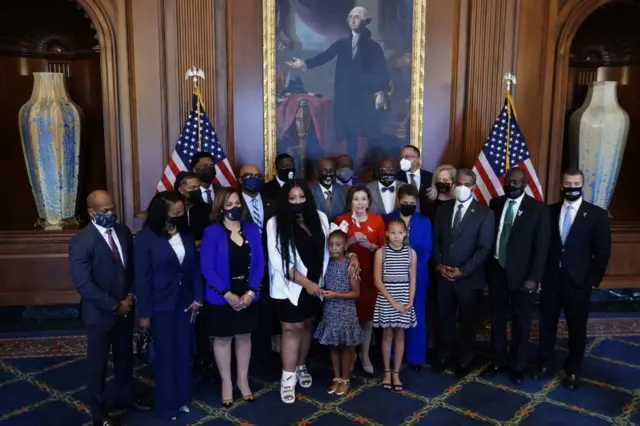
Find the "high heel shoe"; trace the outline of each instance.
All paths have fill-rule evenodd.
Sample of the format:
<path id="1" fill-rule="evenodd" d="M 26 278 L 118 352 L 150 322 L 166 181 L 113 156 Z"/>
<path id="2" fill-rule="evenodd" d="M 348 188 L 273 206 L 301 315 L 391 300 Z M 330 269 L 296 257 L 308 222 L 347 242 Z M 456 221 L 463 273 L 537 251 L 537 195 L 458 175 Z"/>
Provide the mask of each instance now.
<path id="1" fill-rule="evenodd" d="M 225 408 L 230 408 L 233 404 L 233 400 L 222 400 L 222 406 Z"/>
<path id="2" fill-rule="evenodd" d="M 250 403 L 255 401 L 255 396 L 252 394 L 250 394 L 245 396 L 243 394 L 242 398 L 244 402 L 250 402 Z"/>

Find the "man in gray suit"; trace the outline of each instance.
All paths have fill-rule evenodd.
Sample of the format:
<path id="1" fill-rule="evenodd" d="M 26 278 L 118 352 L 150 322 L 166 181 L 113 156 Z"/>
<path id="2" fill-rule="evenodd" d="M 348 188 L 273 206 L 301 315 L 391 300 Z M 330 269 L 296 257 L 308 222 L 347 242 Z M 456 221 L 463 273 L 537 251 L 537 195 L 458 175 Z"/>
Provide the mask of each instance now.
<path id="1" fill-rule="evenodd" d="M 328 158 L 324 158 L 319 161 L 317 165 L 318 181 L 314 183 L 310 186 L 317 208 L 321 211 L 326 214 L 330 222 L 335 220 L 337 216 L 343 214 L 346 210 L 346 188 L 335 183 L 336 177 L 336 165 L 334 161 Z"/>
<path id="2" fill-rule="evenodd" d="M 434 227 L 432 260 L 437 272 L 439 329 L 438 356 L 436 361 L 432 363 L 433 373 L 442 373 L 450 364 L 456 332 L 456 325 L 459 321 L 456 374 L 460 377 L 465 377 L 471 370 L 470 366 L 473 360 L 476 332 L 476 304 L 485 285 L 485 264 L 492 251 L 493 245 L 495 222 L 494 213 L 490 208 L 477 202 L 472 196 L 476 183 L 476 175 L 471 169 L 459 169 L 456 176 L 455 199 L 442 204 L 437 211 Z"/>
<path id="3" fill-rule="evenodd" d="M 379 162 L 377 172 L 377 179 L 367 184 L 367 187 L 371 194 L 371 203 L 370 212 L 380 215 L 384 217 L 394 211 L 397 206 L 396 193 L 397 195 L 397 189 L 406 184 L 396 181 L 396 174 L 397 170 L 395 160 L 390 157 L 382 157 Z"/>

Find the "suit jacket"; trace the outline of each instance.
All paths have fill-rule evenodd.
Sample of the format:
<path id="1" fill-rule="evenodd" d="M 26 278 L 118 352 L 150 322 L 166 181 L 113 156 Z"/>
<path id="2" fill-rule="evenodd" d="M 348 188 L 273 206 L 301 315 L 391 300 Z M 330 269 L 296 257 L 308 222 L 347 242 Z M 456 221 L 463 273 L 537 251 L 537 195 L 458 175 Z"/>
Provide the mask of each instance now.
<path id="1" fill-rule="evenodd" d="M 462 277 L 454 282 L 455 287 L 473 289 L 482 289 L 485 285 L 485 265 L 494 247 L 495 229 L 495 220 L 493 211 L 486 206 L 476 201 L 472 200 L 457 230 L 452 229 L 455 205 L 455 199 L 441 204 L 437 211 L 434 227 L 432 265 L 437 266 L 442 265 L 458 267 L 462 273 Z M 447 282 L 442 276 L 437 275 L 438 281 Z"/>
<path id="2" fill-rule="evenodd" d="M 190 234 L 196 242 L 197 241 L 202 240 L 205 228 L 210 225 L 210 217 L 212 206 L 203 201 L 193 203 L 188 212 L 189 216 L 189 224 Z"/>
<path id="3" fill-rule="evenodd" d="M 546 205 L 525 194 L 518 211 L 508 240 L 505 270 L 508 287 L 514 290 L 521 288 L 527 279 L 539 284 L 543 279 L 550 239 L 549 218 L 548 209 Z M 504 195 L 490 200 L 490 207 L 495 215 L 495 229 L 493 254 L 498 243 L 497 239 L 503 210 L 507 204 L 507 197 Z M 498 265 L 497 261 L 491 263 Z"/>
<path id="4" fill-rule="evenodd" d="M 81 310 L 82 318 L 85 324 L 109 327 L 115 325 L 117 319 L 115 313 L 119 302 L 131 292 L 133 285 L 133 238 L 131 232 L 125 225 L 117 224 L 113 228 L 121 247 L 124 263 L 119 259 L 114 258 L 111 248 L 99 230 L 91 223 L 75 235 L 71 240 L 69 246 L 69 255 L 70 267 L 75 287 L 81 296 Z"/>
<path id="5" fill-rule="evenodd" d="M 548 254 L 544 286 L 553 285 L 558 278 L 558 268 L 560 264 L 571 280 L 571 284 L 577 287 L 588 289 L 599 286 L 605 273 L 609 261 L 611 250 L 611 237 L 609 219 L 606 211 L 599 207 L 583 200 L 577 212 L 569 233 L 563 245 L 560 232 L 560 218 L 563 201 L 549 206 L 550 216 L 550 231 L 551 239 Z"/>
<path id="6" fill-rule="evenodd" d="M 267 249 L 267 238 L 266 225 L 270 218 L 274 216 L 275 212 L 275 201 L 266 197 L 261 193 L 262 206 L 263 208 L 263 222 L 261 232 L 262 244 L 265 260 L 268 256 Z M 270 290 L 269 285 L 268 262 L 265 262 L 265 272 L 263 275 L 263 281 L 261 289 L 263 296 L 262 301 L 269 297 Z M 248 215 L 248 221 L 254 223 L 250 212 Z M 247 207 L 251 210 L 251 205 Z"/>
<path id="7" fill-rule="evenodd" d="M 427 190 L 430 186 L 432 181 L 433 175 L 432 173 L 422 169 L 420 169 L 420 178 L 419 197 L 421 211 L 423 214 L 428 216 L 429 211 L 425 211 L 422 207 L 424 203 L 428 200 L 427 194 Z M 409 183 L 407 177 L 407 173 L 401 170 L 396 173 L 396 179 L 404 183 Z"/>
<path id="8" fill-rule="evenodd" d="M 375 180 L 369 183 L 365 186 L 371 191 L 371 207 L 369 211 L 373 213 L 378 214 L 384 217 L 387 213 L 384 207 L 384 203 L 382 198 L 378 180 Z M 394 194 L 395 200 L 395 207 L 398 208 L 397 195 L 398 189 L 406 183 L 396 181 L 396 188 Z"/>
<path id="9" fill-rule="evenodd" d="M 277 200 L 278 194 L 281 188 L 280 184 L 276 178 L 275 178 L 264 184 L 263 189 L 262 187 L 261 195 L 265 198 L 271 201 Z"/>
<path id="10" fill-rule="evenodd" d="M 326 214 L 330 222 L 334 221 L 336 217 L 346 212 L 346 189 L 340 185 L 334 184 L 331 189 L 332 193 L 332 207 L 331 214 L 327 211 L 324 193 L 326 189 L 317 182 L 314 183 L 310 185 L 310 189 L 313 195 L 317 209 Z"/>
<path id="11" fill-rule="evenodd" d="M 231 281 L 230 274 L 229 239 L 228 232 L 222 224 L 217 223 L 208 227 L 205 232 L 201 248 L 201 270 L 207 282 L 206 301 L 212 304 L 222 305 L 227 303 L 223 296 L 229 289 Z M 251 253 L 248 268 L 248 285 L 251 290 L 256 293 L 254 300 L 258 300 L 266 264 L 260 229 L 252 222 L 246 222 L 242 225 L 243 234 L 249 243 Z"/>
<path id="12" fill-rule="evenodd" d="M 185 251 L 185 256 L 181 264 L 167 237 L 155 234 L 148 226 L 137 233 L 135 244 L 135 268 L 136 316 L 140 318 L 150 318 L 154 312 L 172 312 L 177 309 L 186 309 L 189 304 L 194 301 L 203 302 L 203 283 L 200 269 L 199 258 L 193 237 L 187 234 L 180 233 Z"/>

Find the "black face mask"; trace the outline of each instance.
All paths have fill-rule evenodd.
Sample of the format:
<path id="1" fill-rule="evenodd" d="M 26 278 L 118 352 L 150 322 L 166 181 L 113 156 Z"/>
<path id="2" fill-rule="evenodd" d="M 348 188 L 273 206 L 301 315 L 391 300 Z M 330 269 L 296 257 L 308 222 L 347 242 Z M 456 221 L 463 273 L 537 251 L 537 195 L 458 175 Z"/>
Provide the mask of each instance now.
<path id="1" fill-rule="evenodd" d="M 183 195 L 190 203 L 194 204 L 198 202 L 202 201 L 202 194 L 200 190 L 201 189 L 195 189 L 190 191 Z"/>
<path id="2" fill-rule="evenodd" d="M 168 222 L 171 226 L 175 227 L 176 230 L 181 233 L 186 233 L 189 231 L 189 227 L 188 218 L 186 213 L 185 213 L 180 216 L 172 217 L 168 217 Z"/>
<path id="3" fill-rule="evenodd" d="M 197 173 L 199 178 L 203 183 L 208 184 L 212 183 L 216 175 L 215 167 L 211 166 L 212 167 L 205 167 L 200 169 Z"/>
<path id="4" fill-rule="evenodd" d="M 401 215 L 406 217 L 411 216 L 415 213 L 417 206 L 412 204 L 400 204 L 400 211 Z"/>
<path id="5" fill-rule="evenodd" d="M 444 194 L 449 193 L 451 189 L 451 185 L 450 183 L 442 182 L 436 182 L 435 186 L 438 193 L 440 193 Z"/>
<path id="6" fill-rule="evenodd" d="M 503 188 L 506 196 L 510 199 L 516 199 L 520 197 L 524 192 L 524 188 L 511 186 L 512 185 L 505 185 Z"/>
<path id="7" fill-rule="evenodd" d="M 294 169 L 283 169 L 277 171 L 277 176 L 281 181 L 286 182 L 287 182 L 294 179 L 295 177 L 296 170 Z"/>
<path id="8" fill-rule="evenodd" d="M 335 173 L 323 173 L 319 174 L 319 182 L 325 187 L 330 187 L 333 185 L 336 176 Z"/>
<path id="9" fill-rule="evenodd" d="M 564 197 L 567 201 L 572 202 L 578 200 L 581 196 L 582 198 L 583 191 L 583 187 L 574 187 L 570 188 L 564 187 L 563 186 L 562 191 Z"/>
<path id="10" fill-rule="evenodd" d="M 290 203 L 290 207 L 292 211 L 296 214 L 303 214 L 306 209 L 306 200 L 305 202 L 299 203 L 298 204 Z"/>
<path id="11" fill-rule="evenodd" d="M 388 187 L 392 185 L 396 180 L 396 179 L 394 174 L 381 174 L 378 179 L 379 181 L 383 186 Z"/>

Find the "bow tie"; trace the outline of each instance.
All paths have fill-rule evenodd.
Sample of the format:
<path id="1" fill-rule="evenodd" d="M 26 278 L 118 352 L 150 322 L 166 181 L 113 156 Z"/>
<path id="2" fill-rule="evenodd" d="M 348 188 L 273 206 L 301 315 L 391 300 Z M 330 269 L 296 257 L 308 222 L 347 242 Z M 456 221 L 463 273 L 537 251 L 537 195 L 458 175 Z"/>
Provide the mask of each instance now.
<path id="1" fill-rule="evenodd" d="M 387 191 L 393 193 L 395 192 L 395 186 L 391 186 L 389 187 L 382 187 L 381 189 L 382 193 L 387 192 Z"/>

